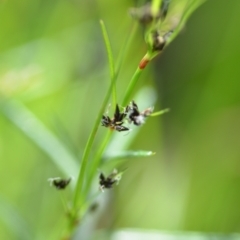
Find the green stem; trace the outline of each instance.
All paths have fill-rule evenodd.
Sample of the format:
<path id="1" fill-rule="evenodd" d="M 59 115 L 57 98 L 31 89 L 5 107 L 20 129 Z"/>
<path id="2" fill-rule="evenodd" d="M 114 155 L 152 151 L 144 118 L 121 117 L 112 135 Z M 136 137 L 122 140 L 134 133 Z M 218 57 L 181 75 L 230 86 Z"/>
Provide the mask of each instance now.
<path id="1" fill-rule="evenodd" d="M 106 147 L 108 144 L 112 135 L 113 131 L 108 131 L 108 132 L 105 136 L 104 141 L 103 139 L 102 143 L 98 149 L 98 150 L 93 159 L 92 162 L 89 172 L 89 177 L 86 186 L 85 191 L 85 195 L 84 193 L 85 197 L 89 191 L 89 190 L 91 186 L 92 181 L 96 172 L 96 170 L 98 167 L 102 158 L 102 156 Z"/>
<path id="2" fill-rule="evenodd" d="M 138 67 L 137 68 L 134 74 L 131 79 L 126 91 L 125 95 L 122 102 L 122 106 L 123 106 L 127 105 L 130 100 L 131 100 L 131 96 L 133 92 L 133 90 L 143 70 Z"/>
<path id="3" fill-rule="evenodd" d="M 113 81 L 112 81 L 110 86 L 105 97 L 97 117 L 95 121 L 95 123 L 88 139 L 82 158 L 82 160 L 77 182 L 74 194 L 73 207 L 73 211 L 76 215 L 76 213 L 78 209 L 79 199 L 80 195 L 82 199 L 84 197 L 82 196 L 83 190 L 84 178 L 86 171 L 87 163 L 92 145 L 100 123 L 101 119 L 109 98 L 111 94 L 113 85 Z"/>
<path id="4" fill-rule="evenodd" d="M 116 76 L 114 63 L 112 50 L 108 34 L 106 28 L 106 27 L 103 21 L 101 20 L 100 19 L 100 23 L 104 40 L 105 45 L 107 52 L 109 65 L 110 75 L 111 81 L 113 81 L 112 94 L 112 105 L 115 106 L 117 101 L 116 84 L 116 79 L 115 74 Z"/>

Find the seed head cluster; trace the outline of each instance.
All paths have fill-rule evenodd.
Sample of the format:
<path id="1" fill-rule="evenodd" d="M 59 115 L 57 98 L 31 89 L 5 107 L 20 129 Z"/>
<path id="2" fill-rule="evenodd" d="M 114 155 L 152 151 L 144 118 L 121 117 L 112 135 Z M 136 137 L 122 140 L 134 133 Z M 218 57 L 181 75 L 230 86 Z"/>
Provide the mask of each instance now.
<path id="1" fill-rule="evenodd" d="M 102 126 L 106 127 L 112 130 L 115 130 L 119 132 L 124 131 L 129 131 L 130 129 L 122 124 L 126 123 L 124 122 L 132 123 L 137 126 L 139 126 L 145 123 L 145 119 L 153 112 L 153 107 L 148 108 L 143 111 L 139 111 L 137 104 L 133 101 L 131 101 L 130 104 L 125 107 L 122 112 L 120 110 L 118 104 L 116 104 L 115 112 L 113 118 L 111 118 L 107 115 L 103 115 L 101 121 Z"/>

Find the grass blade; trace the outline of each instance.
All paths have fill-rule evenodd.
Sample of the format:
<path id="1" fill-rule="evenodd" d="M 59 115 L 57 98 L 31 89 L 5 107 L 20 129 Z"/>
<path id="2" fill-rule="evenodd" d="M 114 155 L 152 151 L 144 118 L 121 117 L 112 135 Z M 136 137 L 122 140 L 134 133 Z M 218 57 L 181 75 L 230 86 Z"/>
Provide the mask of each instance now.
<path id="1" fill-rule="evenodd" d="M 114 64 L 113 55 L 109 38 L 106 28 L 105 24 L 104 24 L 103 20 L 100 20 L 100 23 L 102 32 L 105 45 L 107 52 L 109 64 L 110 76 L 112 83 L 113 81 L 112 94 L 112 104 L 115 108 L 117 101 L 116 84 L 115 72 L 115 68 Z"/>
<path id="2" fill-rule="evenodd" d="M 107 152 L 109 153 L 105 156 L 103 156 L 103 158 L 105 161 L 111 159 L 111 161 L 118 159 L 127 158 L 131 158 L 144 157 L 148 157 L 156 154 L 155 152 L 149 151 L 137 150 L 139 151 L 127 151 L 115 152 L 117 151 L 111 152 Z"/>
<path id="3" fill-rule="evenodd" d="M 65 147 L 43 124 L 36 116 L 23 105 L 20 102 L 13 100 L 9 101 L 4 101 L 0 106 L 0 111 L 19 129 L 37 145 L 41 149 L 45 152 L 59 169 L 68 176 L 76 176 L 78 167 L 77 160 Z"/>
<path id="4" fill-rule="evenodd" d="M 157 112 L 152 113 L 150 116 L 152 117 L 159 116 L 170 111 L 170 109 L 168 108 L 166 109 L 164 109 Z"/>

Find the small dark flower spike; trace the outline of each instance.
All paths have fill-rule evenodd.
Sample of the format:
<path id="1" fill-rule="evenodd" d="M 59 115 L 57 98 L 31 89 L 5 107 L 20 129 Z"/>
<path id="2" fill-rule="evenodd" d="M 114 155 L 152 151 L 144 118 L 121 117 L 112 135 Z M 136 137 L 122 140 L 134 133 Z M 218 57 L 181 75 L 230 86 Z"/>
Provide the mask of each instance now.
<path id="1" fill-rule="evenodd" d="M 121 113 L 120 114 L 120 110 L 118 104 L 116 104 L 116 109 L 115 110 L 113 122 L 115 123 L 119 123 L 123 121 L 126 116 L 126 113 L 125 112 Z"/>
<path id="2" fill-rule="evenodd" d="M 129 131 L 130 129 L 124 126 L 120 125 L 115 125 L 115 128 L 114 129 L 119 132 L 125 131 Z M 121 122 L 121 124 L 122 124 L 122 123 Z"/>
<path id="3" fill-rule="evenodd" d="M 110 120 L 109 116 L 107 116 L 103 115 L 102 117 L 101 124 L 102 122 L 102 126 L 109 127 L 110 127 L 111 123 L 111 118 Z"/>
<path id="4" fill-rule="evenodd" d="M 72 180 L 71 176 L 69 179 L 62 179 L 59 177 L 55 177 L 57 178 L 51 178 L 47 180 L 50 182 L 50 185 L 55 187 L 56 189 L 61 190 L 65 189 L 71 181 Z"/>
<path id="5" fill-rule="evenodd" d="M 106 127 L 112 130 L 115 130 L 119 132 L 124 131 L 129 131 L 129 128 L 122 126 L 124 120 L 127 115 L 125 112 L 122 112 L 121 114 L 118 104 L 116 104 L 116 108 L 115 110 L 114 117 L 112 119 L 108 116 L 103 115 L 101 121 L 102 126 Z"/>
<path id="6" fill-rule="evenodd" d="M 128 107 L 127 106 L 126 110 L 129 114 L 128 118 L 130 123 L 133 122 L 134 125 L 139 126 L 141 125 L 145 122 L 145 118 L 149 116 L 153 111 L 153 107 L 148 108 L 141 112 L 139 110 L 137 105 L 133 100 Z"/>
<path id="7" fill-rule="evenodd" d="M 108 189 L 112 188 L 113 184 L 117 181 L 116 180 L 109 177 L 105 177 L 103 173 L 101 173 L 99 177 L 100 179 L 99 183 L 100 185 L 101 190 L 106 189 L 104 188 Z"/>
<path id="8" fill-rule="evenodd" d="M 118 184 L 121 178 L 122 174 L 122 172 L 120 173 L 119 174 L 115 168 L 112 173 L 107 177 L 102 173 L 100 173 L 99 180 L 100 189 L 103 193 L 104 189 L 108 189 L 112 188 L 114 184 Z"/>

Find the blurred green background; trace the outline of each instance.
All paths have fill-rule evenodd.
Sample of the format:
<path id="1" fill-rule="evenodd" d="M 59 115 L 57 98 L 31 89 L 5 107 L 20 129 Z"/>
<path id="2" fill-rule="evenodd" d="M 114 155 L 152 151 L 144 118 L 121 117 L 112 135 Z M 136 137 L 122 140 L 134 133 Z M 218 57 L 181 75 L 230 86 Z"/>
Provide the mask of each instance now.
<path id="1" fill-rule="evenodd" d="M 113 190 L 112 204 L 104 211 L 102 228 L 129 228 L 152 229 L 163 231 L 189 231 L 227 233 L 240 232 L 240 81 L 240 49 L 239 45 L 240 33 L 240 1 L 211 0 L 206 2 L 195 11 L 178 37 L 169 45 L 161 56 L 156 58 L 144 71 L 137 86 L 136 93 L 144 87 L 153 88 L 157 97 L 156 110 L 169 107 L 171 111 L 163 116 L 149 119 L 128 148 L 135 150 L 148 150 L 156 152 L 154 156 L 126 161 L 123 166 L 128 168 L 119 186 Z M 58 147 L 49 145 L 50 152 L 42 151 L 41 146 L 46 149 L 48 145 L 41 128 L 31 122 L 27 109 L 47 128 L 46 132 L 54 135 L 71 154 L 70 158 L 79 160 L 109 84 L 109 78 L 107 58 L 98 19 L 103 19 L 108 31 L 116 59 L 134 23 L 128 14 L 128 9 L 137 3 L 133 1 L 123 0 L 119 1 L 67 0 L 50 1 L 42 0 L 8 1 L 1 0 L 0 5 L 1 16 L 0 27 L 0 160 L 0 239 L 58 239 L 65 224 L 65 218 L 58 192 L 48 186 L 47 178 L 65 175 L 51 159 L 51 154 L 60 154 Z M 140 60 L 147 50 L 143 38 L 143 30 L 139 27 L 122 67 L 117 84 L 118 96 L 121 100 L 128 83 Z M 92 151 L 95 151 L 106 129 L 100 128 Z M 68 189 L 65 194 L 67 198 L 72 196 Z M 39 144 L 32 140 L 39 137 Z M 179 0 L 172 0 L 173 6 Z M 76 170 L 74 163 L 72 169 Z"/>

